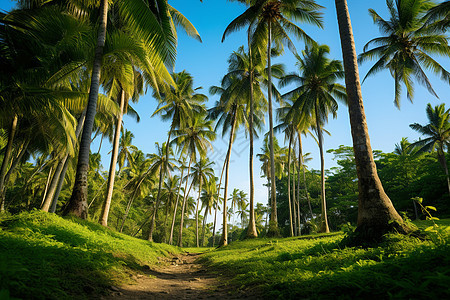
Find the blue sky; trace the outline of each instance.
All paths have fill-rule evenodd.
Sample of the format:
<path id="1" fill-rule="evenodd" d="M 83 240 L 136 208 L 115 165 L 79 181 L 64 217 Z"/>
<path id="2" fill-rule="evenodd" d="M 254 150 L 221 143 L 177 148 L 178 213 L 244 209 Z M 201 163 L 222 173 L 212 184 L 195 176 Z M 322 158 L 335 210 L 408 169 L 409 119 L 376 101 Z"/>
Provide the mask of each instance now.
<path id="1" fill-rule="evenodd" d="M 195 25 L 203 40 L 202 44 L 179 31 L 179 44 L 176 71 L 186 70 L 193 75 L 196 87 L 203 87 L 203 93 L 207 94 L 210 86 L 220 84 L 220 80 L 227 70 L 227 60 L 232 51 L 246 43 L 245 32 L 230 34 L 224 43 L 221 43 L 222 34 L 227 25 L 245 9 L 242 5 L 224 0 L 206 0 L 202 3 L 198 0 L 169 0 L 170 4 L 186 16 Z M 391 153 L 402 137 L 408 137 L 411 142 L 419 137 L 408 125 L 415 122 L 426 123 L 425 108 L 429 102 L 435 105 L 443 102 L 448 103 L 448 85 L 429 73 L 433 86 L 441 99 L 436 99 L 423 87 L 416 84 L 416 92 L 413 105 L 406 99 L 406 95 L 402 95 L 401 110 L 396 109 L 393 103 L 394 97 L 393 80 L 388 72 L 384 71 L 366 80 L 362 87 L 364 102 L 372 148 Z M 162 142 L 166 140 L 169 123 L 163 123 L 158 116 L 150 118 L 156 107 L 156 102 L 149 91 L 134 107 L 141 116 L 141 122 L 137 123 L 126 116 L 124 122 L 126 128 L 135 134 L 134 145 L 146 153 L 154 152 L 154 142 Z M 384 0 L 370 1 L 348 0 L 355 38 L 357 53 L 361 53 L 363 45 L 371 39 L 380 35 L 378 29 L 373 23 L 368 13 L 368 8 L 373 8 L 383 17 L 388 18 L 387 8 Z M 329 45 L 331 50 L 330 58 L 341 59 L 341 50 L 334 5 L 334 1 L 317 0 L 324 7 L 324 30 L 305 25 L 300 26 L 319 43 Z M 248 192 L 248 142 L 242 133 L 238 136 L 232 155 L 232 163 L 230 167 L 230 194 L 234 187 Z M 333 120 L 330 115 L 329 123 L 325 127 L 332 135 L 325 136 L 324 145 L 325 149 L 337 148 L 341 145 L 352 146 L 347 107 L 340 105 L 337 118 Z M 267 191 L 263 184 L 266 180 L 260 177 L 260 162 L 255 158 L 256 200 L 262 203 L 267 203 Z M 217 170 L 221 167 L 226 150 L 228 137 L 218 137 L 214 144 L 215 151 L 208 156 L 217 162 Z M 304 143 L 304 152 L 311 152 L 313 160 L 308 164 L 309 168 L 320 169 L 318 147 L 311 138 L 305 138 Z M 296 70 L 294 56 L 287 51 L 282 57 L 276 59 L 276 63 L 284 63 L 287 71 L 291 72 Z M 103 168 L 108 169 L 110 145 L 104 143 L 102 148 Z M 326 154 L 325 163 L 327 169 L 336 165 L 331 154 Z M 362 79 L 373 63 L 368 62 L 360 67 L 360 75 Z M 10 9 L 12 1 L 0 0 L 0 9 L 5 10 Z M 449 58 L 437 58 L 449 70 Z M 305 45 L 297 40 L 294 44 L 299 52 Z M 258 153 L 261 146 L 261 139 L 255 143 L 255 152 Z M 209 96 L 208 108 L 214 104 L 216 97 Z M 98 143 L 94 143 L 93 150 L 98 148 Z M 280 144 L 285 140 L 280 136 Z"/>

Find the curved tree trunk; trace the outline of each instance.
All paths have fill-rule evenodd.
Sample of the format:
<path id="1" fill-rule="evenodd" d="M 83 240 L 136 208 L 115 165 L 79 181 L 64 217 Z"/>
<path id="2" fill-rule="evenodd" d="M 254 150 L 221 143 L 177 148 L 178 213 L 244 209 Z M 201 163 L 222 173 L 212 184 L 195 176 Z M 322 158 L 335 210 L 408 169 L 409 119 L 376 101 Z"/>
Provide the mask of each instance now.
<path id="1" fill-rule="evenodd" d="M 178 246 L 181 247 L 182 247 L 182 236 L 184 221 L 185 208 L 186 202 L 186 198 L 188 197 L 189 191 L 187 191 L 188 182 L 188 178 L 190 173 L 190 169 L 192 161 L 192 157 L 191 157 L 189 162 L 187 175 L 186 180 L 185 189 L 183 199 L 181 214 L 180 227 L 178 241 Z"/>
<path id="2" fill-rule="evenodd" d="M 12 120 L 8 136 L 8 140 L 0 171 L 0 212 L 4 212 L 5 210 L 5 197 L 2 195 L 7 194 L 3 192 L 5 188 L 5 178 L 7 171 L 7 167 L 8 167 L 12 152 L 13 142 L 15 135 L 16 129 L 17 131 L 18 116 L 16 115 L 15 114 Z"/>
<path id="3" fill-rule="evenodd" d="M 223 165 L 220 179 L 217 193 L 217 201 L 215 209 L 214 220 L 213 230 L 212 239 L 213 239 L 212 246 L 213 248 L 215 245 L 215 233 L 216 229 L 217 213 L 219 205 L 220 195 L 221 184 L 224 172 L 226 165 L 227 159 L 226 157 Z"/>
<path id="4" fill-rule="evenodd" d="M 249 155 L 249 171 L 250 187 L 249 196 L 249 223 L 247 231 L 246 238 L 256 238 L 258 234 L 257 234 L 255 218 L 254 203 L 254 185 L 253 162 L 253 151 L 254 153 L 253 144 L 254 137 L 253 134 L 253 116 L 254 112 L 253 77 L 253 63 L 251 47 L 251 33 L 249 27 L 248 34 L 249 60 L 250 60 L 249 74 L 250 90 L 250 100 L 249 107 L 250 105 L 249 124 L 249 140 L 250 144 Z"/>
<path id="5" fill-rule="evenodd" d="M 153 234 L 155 223 L 157 213 L 160 203 L 160 195 L 161 189 L 164 173 L 163 169 L 165 169 L 164 166 L 164 162 L 162 162 L 160 167 L 159 178 L 158 191 L 154 209 L 151 220 L 149 233 L 148 240 L 152 242 L 153 242 Z"/>
<path id="6" fill-rule="evenodd" d="M 350 18 L 346 0 L 335 0 L 341 43 L 345 73 L 345 80 L 348 98 L 348 105 L 355 158 L 358 178 L 358 184 L 359 194 L 357 230 L 360 234 L 362 239 L 380 238 L 383 234 L 396 228 L 397 232 L 407 232 L 410 230 L 404 224 L 389 198 L 385 193 L 377 172 L 373 157 L 364 110 L 361 88 L 358 70 L 356 52 Z"/>
<path id="7" fill-rule="evenodd" d="M 120 110 L 116 125 L 114 138 L 113 143 L 113 147 L 111 155 L 111 160 L 110 164 L 108 180 L 106 197 L 102 207 L 102 212 L 99 221 L 100 224 L 106 227 L 108 222 L 108 219 L 111 203 L 114 188 L 115 176 L 115 172 L 119 150 L 119 144 L 122 125 L 122 122 L 125 104 L 125 92 L 122 88 L 120 95 Z"/>
<path id="8" fill-rule="evenodd" d="M 229 164 L 230 160 L 234 134 L 236 122 L 236 108 L 234 108 L 233 116 L 232 125 L 230 132 L 230 137 L 228 149 L 227 153 L 225 173 L 224 195 L 223 200 L 223 228 L 221 242 L 220 240 L 219 246 L 226 246 L 228 243 L 227 220 L 227 194 L 228 188 L 229 168 Z"/>
<path id="9" fill-rule="evenodd" d="M 288 156 L 288 198 L 289 212 L 290 230 L 290 234 L 292 238 L 294 236 L 294 232 L 293 223 L 291 198 L 290 181 L 290 177 L 291 155 L 291 151 L 292 139 L 293 131 L 290 132 L 289 137 Z"/>
<path id="10" fill-rule="evenodd" d="M 318 116 L 318 112 L 317 105 L 315 107 L 316 120 L 316 124 L 318 139 L 320 153 L 321 169 L 321 218 L 322 218 L 320 231 L 322 232 L 329 233 L 330 231 L 329 230 L 327 214 L 326 196 L 325 191 L 325 172 L 324 163 L 323 142 L 323 138 L 322 131 L 319 120 Z"/>
<path id="11" fill-rule="evenodd" d="M 176 216 L 177 209 L 179 200 L 181 186 L 182 184 L 182 180 L 183 176 L 184 168 L 181 168 L 180 182 L 177 191 L 177 196 L 175 204 L 173 217 L 172 222 L 169 239 L 168 243 L 171 245 L 172 245 L 173 241 L 173 233 L 175 224 Z"/>
<path id="12" fill-rule="evenodd" d="M 59 176 L 58 180 L 58 184 L 55 192 L 53 198 L 51 206 L 48 212 L 55 213 L 59 196 L 62 188 L 67 170 L 69 166 L 69 156 L 67 153 L 64 162 L 64 166 Z M 78 120 L 77 126 L 75 131 L 75 135 L 78 142 L 78 139 L 80 135 L 84 124 L 86 113 L 86 108 L 82 113 Z"/>
<path id="13" fill-rule="evenodd" d="M 277 217 L 276 188 L 275 172 L 274 151 L 274 141 L 273 124 L 272 101 L 272 83 L 271 60 L 271 23 L 269 20 L 268 27 L 268 43 L 267 47 L 268 69 L 268 96 L 269 118 L 269 137 L 270 159 L 270 164 L 271 190 L 271 212 L 270 216 L 269 229 L 267 235 L 270 237 L 279 236 L 278 222 Z"/>
<path id="14" fill-rule="evenodd" d="M 196 209 L 196 246 L 199 247 L 199 232 L 198 227 L 199 229 L 198 222 L 198 218 L 199 206 L 201 193 L 202 183 L 202 178 L 200 175 L 199 190 L 199 195 L 197 200 Z"/>
<path id="15" fill-rule="evenodd" d="M 95 51 L 89 96 L 86 114 L 85 126 L 84 126 L 80 144 L 75 182 L 70 200 L 63 214 L 66 215 L 71 214 L 86 220 L 88 216 L 87 191 L 87 178 L 89 167 L 89 156 L 92 130 L 96 111 L 100 83 L 101 63 L 102 65 L 103 49 L 105 44 L 107 20 L 108 4 L 108 0 L 102 0 L 100 10 L 100 24 L 97 37 L 97 43 Z"/>

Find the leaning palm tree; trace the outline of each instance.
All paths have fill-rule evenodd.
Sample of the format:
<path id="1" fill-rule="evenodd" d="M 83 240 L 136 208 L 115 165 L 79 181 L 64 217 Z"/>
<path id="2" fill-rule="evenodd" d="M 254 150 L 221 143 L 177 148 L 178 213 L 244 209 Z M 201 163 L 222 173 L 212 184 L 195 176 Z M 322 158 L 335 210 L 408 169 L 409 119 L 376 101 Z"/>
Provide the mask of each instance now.
<path id="1" fill-rule="evenodd" d="M 211 178 L 214 178 L 214 171 L 212 165 L 215 163 L 210 161 L 207 157 L 200 157 L 196 164 L 192 167 L 192 171 L 190 175 L 194 184 L 198 184 L 198 192 L 199 190 L 198 197 L 196 207 L 195 215 L 196 221 L 196 244 L 199 248 L 199 232 L 198 219 L 200 199 L 203 185 L 211 180 Z"/>
<path id="2" fill-rule="evenodd" d="M 388 69 L 393 77 L 395 94 L 394 102 L 396 107 L 400 109 L 400 98 L 403 84 L 406 88 L 408 99 L 412 102 L 414 95 L 414 79 L 426 87 L 431 94 L 438 97 L 432 86 L 424 69 L 428 69 L 441 77 L 445 82 L 450 83 L 450 74 L 446 69 L 429 55 L 450 55 L 450 48 L 447 42 L 447 37 L 433 26 L 427 25 L 424 16 L 434 5 L 433 1 L 427 0 L 386 0 L 390 15 L 389 20 L 385 20 L 374 10 L 370 8 L 369 12 L 374 22 L 379 28 L 383 35 L 368 42 L 364 47 L 358 59 L 359 63 L 373 59 L 378 59 L 366 75 L 364 79 L 384 69 Z"/>
<path id="3" fill-rule="evenodd" d="M 246 11 L 231 22 L 225 30 L 224 37 L 234 31 L 251 24 L 253 28 L 253 42 L 258 48 L 260 53 L 264 52 L 264 45 L 267 50 L 266 55 L 268 67 L 268 88 L 270 149 L 271 155 L 270 159 L 272 174 L 271 200 L 272 206 L 271 221 L 272 225 L 268 235 L 278 235 L 279 233 L 277 222 L 276 199 L 275 176 L 273 140 L 272 93 L 271 51 L 273 41 L 280 47 L 284 44 L 287 44 L 288 48 L 295 52 L 295 48 L 288 34 L 289 33 L 293 34 L 298 38 L 310 43 L 314 41 L 300 28 L 291 21 L 310 23 L 317 26 L 322 27 L 321 15 L 317 12 L 322 7 L 313 0 L 256 0 L 254 1 L 240 1 L 251 5 Z"/>
<path id="4" fill-rule="evenodd" d="M 284 87 L 288 84 L 294 83 L 298 85 L 295 89 L 282 96 L 289 98 L 294 97 L 293 111 L 298 110 L 302 112 L 302 114 L 311 116 L 315 121 L 314 128 L 317 133 L 321 162 L 321 178 L 322 186 L 321 190 L 322 222 L 322 232 L 329 232 L 326 209 L 325 190 L 325 176 L 323 146 L 323 125 L 328 119 L 330 112 L 336 118 L 338 105 L 336 100 L 346 101 L 345 87 L 335 82 L 339 79 L 343 78 L 344 74 L 341 62 L 336 60 L 330 60 L 326 57 L 329 52 L 329 47 L 325 45 L 308 47 L 302 52 L 304 57 L 296 56 L 300 73 L 287 75 L 280 80 L 280 85 Z"/>
<path id="5" fill-rule="evenodd" d="M 357 170 L 359 193 L 357 231 L 362 239 L 369 239 L 378 238 L 395 228 L 399 232 L 407 232 L 411 230 L 405 225 L 386 194 L 378 177 L 370 143 L 361 90 L 355 46 L 348 8 L 346 0 L 335 0 L 336 9 L 342 50 L 345 75 L 346 90 L 348 97 L 348 104 L 354 151 Z"/>
<path id="6" fill-rule="evenodd" d="M 450 109 L 445 110 L 445 104 L 443 103 L 434 107 L 434 109 L 429 102 L 426 109 L 426 112 L 429 123 L 425 125 L 421 125 L 417 123 L 411 124 L 410 128 L 428 137 L 415 142 L 410 145 L 410 147 L 418 147 L 418 152 L 428 152 L 437 151 L 438 159 L 444 170 L 446 175 L 448 191 L 450 195 L 450 181 L 448 168 L 445 153 L 445 148 L 450 149 Z"/>
<path id="7" fill-rule="evenodd" d="M 205 113 L 195 115 L 193 119 L 189 120 L 187 125 L 183 126 L 182 129 L 174 130 L 174 135 L 176 136 L 170 143 L 178 146 L 179 152 L 186 153 L 189 158 L 187 177 L 189 177 L 192 162 L 197 161 L 197 153 L 200 157 L 206 155 L 208 149 L 212 149 L 211 141 L 215 139 L 215 134 L 212 128 L 212 121 L 205 120 Z M 182 235 L 186 202 L 189 192 L 187 188 L 188 180 L 186 180 L 185 188 L 181 213 L 181 218 L 178 245 L 182 248 Z"/>

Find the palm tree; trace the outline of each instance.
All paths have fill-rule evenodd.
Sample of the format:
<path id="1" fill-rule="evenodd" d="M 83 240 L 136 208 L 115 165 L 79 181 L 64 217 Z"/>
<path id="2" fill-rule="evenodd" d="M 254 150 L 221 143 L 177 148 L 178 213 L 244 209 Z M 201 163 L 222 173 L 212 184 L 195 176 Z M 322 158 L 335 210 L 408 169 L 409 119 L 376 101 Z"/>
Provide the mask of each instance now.
<path id="1" fill-rule="evenodd" d="M 373 157 L 364 110 L 354 41 L 348 8 L 346 0 L 335 0 L 342 50 L 345 75 L 346 90 L 348 97 L 348 104 L 354 151 L 358 177 L 359 195 L 357 231 L 359 232 L 362 239 L 367 239 L 378 238 L 395 227 L 400 232 L 405 232 L 409 231 L 405 225 L 386 194 L 379 179 Z"/>
<path id="2" fill-rule="evenodd" d="M 283 97 L 296 99 L 291 110 L 300 111 L 305 115 L 309 115 L 315 120 L 315 124 L 314 128 L 317 133 L 321 162 L 321 177 L 322 187 L 321 191 L 322 221 L 322 232 L 329 232 L 326 209 L 325 190 L 325 172 L 324 163 L 322 126 L 328 119 L 328 114 L 332 114 L 336 118 L 338 105 L 336 100 L 341 100 L 345 102 L 346 98 L 345 87 L 335 82 L 344 76 L 341 62 L 336 60 L 330 60 L 326 57 L 329 52 L 329 47 L 325 45 L 308 47 L 302 52 L 303 58 L 296 54 L 297 64 L 299 68 L 300 74 L 291 74 L 284 77 L 280 80 L 280 85 L 284 87 L 288 84 L 293 83 L 299 85 L 295 89 L 283 95 Z"/>
<path id="3" fill-rule="evenodd" d="M 450 181 L 446 158 L 445 155 L 445 148 L 450 149 L 450 109 L 445 110 L 445 104 L 443 103 L 434 107 L 434 109 L 429 102 L 426 109 L 426 112 L 429 123 L 424 126 L 417 123 L 411 124 L 410 127 L 414 130 L 428 137 L 422 140 L 417 141 L 411 144 L 410 147 L 418 147 L 418 152 L 431 152 L 437 150 L 438 159 L 444 170 L 446 175 L 449 194 L 450 194 Z"/>
<path id="4" fill-rule="evenodd" d="M 433 26 L 441 30 L 445 31 L 449 28 L 450 24 L 450 1 L 443 1 L 443 2 L 431 8 L 425 16 L 425 18 L 427 23 L 426 24 L 433 22 L 431 26 Z"/>
<path id="5" fill-rule="evenodd" d="M 309 43 L 314 42 L 306 33 L 291 21 L 305 22 L 322 27 L 321 16 L 316 10 L 323 8 L 312 0 L 305 1 L 303 0 L 256 0 L 254 1 L 240 1 L 251 5 L 246 11 L 231 22 L 225 31 L 224 36 L 234 31 L 250 24 L 253 26 L 253 42 L 259 48 L 259 52 L 263 53 L 262 48 L 265 43 L 267 51 L 266 53 L 268 68 L 268 96 L 269 110 L 270 160 L 272 173 L 269 175 L 272 177 L 271 184 L 271 200 L 273 212 L 271 214 L 271 226 L 268 235 L 279 235 L 276 206 L 275 169 L 273 136 L 272 97 L 272 77 L 271 60 L 272 38 L 277 45 L 281 47 L 284 42 L 290 49 L 295 52 L 295 48 L 287 32 L 294 34 L 297 38 L 302 39 Z"/>
<path id="6" fill-rule="evenodd" d="M 150 169 L 150 173 L 159 174 L 158 186 L 158 190 L 156 198 L 155 206 L 153 212 L 151 220 L 149 233 L 148 240 L 153 242 L 153 233 L 157 214 L 161 200 L 160 197 L 161 193 L 161 189 L 164 178 L 163 179 L 164 174 L 169 173 L 173 169 L 174 165 L 174 161 L 172 157 L 167 160 L 166 153 L 172 153 L 171 149 L 167 150 L 166 151 L 166 147 L 170 147 L 165 143 L 161 146 L 156 142 L 156 153 L 150 154 L 149 157 L 152 162 L 152 165 Z"/>
<path id="7" fill-rule="evenodd" d="M 212 149 L 210 141 L 215 140 L 215 134 L 212 130 L 212 122 L 204 118 L 204 114 L 199 114 L 194 116 L 184 128 L 173 131 L 176 137 L 171 143 L 177 145 L 180 153 L 186 153 L 189 157 L 187 177 L 188 179 L 192 162 L 197 160 L 197 152 L 201 158 L 206 155 L 208 148 Z M 185 190 L 183 200 L 178 244 L 182 248 L 182 235 L 186 202 L 189 192 L 187 189 L 188 180 L 186 180 Z"/>
<path id="8" fill-rule="evenodd" d="M 373 67 L 369 70 L 364 79 L 383 69 L 388 69 L 394 80 L 395 97 L 394 102 L 396 107 L 400 108 L 401 83 L 405 85 L 407 92 L 407 98 L 412 102 L 414 95 L 414 85 L 413 78 L 426 87 L 431 94 L 438 97 L 433 88 L 423 68 L 430 70 L 436 74 L 440 75 L 443 80 L 450 84 L 450 73 L 446 71 L 442 65 L 432 58 L 430 54 L 442 55 L 446 56 L 450 55 L 450 48 L 447 42 L 447 37 L 437 31 L 436 27 L 427 25 L 424 16 L 435 4 L 430 0 L 386 0 L 390 15 L 389 20 L 385 20 L 374 10 L 370 8 L 369 12 L 374 22 L 379 28 L 383 35 L 368 42 L 364 47 L 358 59 L 360 63 L 370 59 L 378 59 Z"/>
<path id="9" fill-rule="evenodd" d="M 205 235 L 206 221 L 208 213 L 211 214 L 212 211 L 211 211 L 215 204 L 217 199 L 217 188 L 216 177 L 213 176 L 206 182 L 201 196 L 202 206 L 205 210 L 203 218 L 202 235 L 201 242 L 201 246 L 204 246 L 205 239 Z"/>
<path id="10" fill-rule="evenodd" d="M 211 168 L 214 162 L 210 162 L 207 157 L 200 157 L 196 164 L 192 167 L 192 171 L 190 175 L 194 184 L 198 184 L 198 189 L 199 193 L 197 201 L 195 214 L 196 220 L 196 244 L 199 248 L 199 241 L 198 220 L 199 206 L 203 183 L 209 182 L 214 176 L 214 170 Z"/>
<path id="11" fill-rule="evenodd" d="M 180 174 L 178 187 L 177 194 L 177 198 L 175 202 L 175 204 L 170 233 L 168 244 L 172 245 L 173 239 L 173 234 L 175 223 L 178 205 L 179 201 L 180 193 L 182 186 L 184 170 L 186 169 L 186 158 L 187 157 L 183 156 L 178 161 L 179 164 L 177 168 L 181 170 L 181 174 Z"/>

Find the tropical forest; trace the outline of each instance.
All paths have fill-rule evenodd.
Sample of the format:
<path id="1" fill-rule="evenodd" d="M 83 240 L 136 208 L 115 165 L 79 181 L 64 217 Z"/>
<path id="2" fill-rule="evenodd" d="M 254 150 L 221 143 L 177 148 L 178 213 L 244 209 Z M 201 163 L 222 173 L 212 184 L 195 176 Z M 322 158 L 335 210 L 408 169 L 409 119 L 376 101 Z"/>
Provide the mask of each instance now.
<path id="1" fill-rule="evenodd" d="M 0 299 L 450 299 L 450 14 L 450 1 L 428 0 L 329 1 L 321 0 L 0 0 Z"/>

